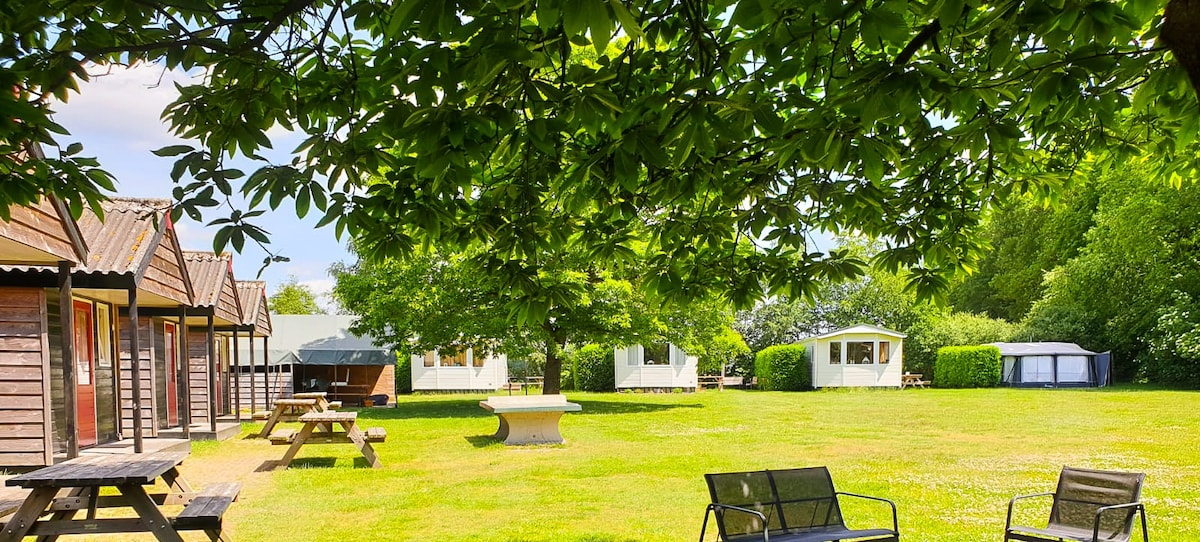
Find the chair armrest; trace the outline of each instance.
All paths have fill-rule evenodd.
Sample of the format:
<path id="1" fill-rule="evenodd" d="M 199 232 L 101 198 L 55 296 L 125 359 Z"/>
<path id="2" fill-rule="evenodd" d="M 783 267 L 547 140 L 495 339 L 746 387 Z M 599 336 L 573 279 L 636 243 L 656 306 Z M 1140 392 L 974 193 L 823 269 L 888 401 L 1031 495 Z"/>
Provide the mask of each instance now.
<path id="1" fill-rule="evenodd" d="M 835 495 L 839 495 L 870 500 L 887 503 L 891 508 L 893 519 L 893 531 L 898 533 L 898 524 L 897 511 L 894 502 L 888 499 L 877 497 L 851 493 L 843 492 L 835 492 Z"/>
<path id="2" fill-rule="evenodd" d="M 1132 508 L 1136 510 L 1140 513 L 1142 522 L 1143 530 L 1146 530 L 1145 521 L 1145 512 L 1144 505 L 1140 502 L 1133 502 L 1131 503 L 1126 503 L 1101 507 L 1096 510 L 1093 533 L 1093 540 L 1099 540 L 1099 533 L 1100 521 L 1103 514 L 1108 511 Z M 1142 537 L 1145 541 L 1145 532 Z"/>
<path id="3" fill-rule="evenodd" d="M 1019 495 L 1012 498 L 1009 503 L 1005 529 L 1007 532 L 1011 526 L 1011 519 L 1015 503 L 1019 500 L 1041 497 L 1052 496 L 1055 494 L 1048 492 L 1046 493 L 1042 493 L 1023 495 Z"/>
<path id="4" fill-rule="evenodd" d="M 763 541 L 768 542 L 768 525 L 766 516 L 759 511 L 735 506 L 716 503 L 707 505 L 705 519 L 700 536 L 700 542 L 703 542 L 709 518 L 713 513 L 719 510 L 723 511 L 727 510 L 745 513 L 757 516 L 762 521 L 763 527 Z"/>

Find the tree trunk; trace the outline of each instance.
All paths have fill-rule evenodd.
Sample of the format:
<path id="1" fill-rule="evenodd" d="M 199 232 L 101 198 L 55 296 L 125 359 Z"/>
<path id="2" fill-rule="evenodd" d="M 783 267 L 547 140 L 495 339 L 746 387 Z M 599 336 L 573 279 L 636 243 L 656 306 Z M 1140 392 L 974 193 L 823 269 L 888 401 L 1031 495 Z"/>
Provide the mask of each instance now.
<path id="1" fill-rule="evenodd" d="M 566 345 L 566 336 L 559 331 L 549 328 L 549 335 L 545 342 L 546 360 L 543 378 L 543 393 L 549 395 L 561 393 L 562 361 L 560 355 Z"/>
<path id="2" fill-rule="evenodd" d="M 1169 48 L 1179 63 L 1188 74 L 1194 89 L 1200 95 L 1200 31 L 1200 0 L 1168 0 L 1160 33 L 1161 39 Z"/>

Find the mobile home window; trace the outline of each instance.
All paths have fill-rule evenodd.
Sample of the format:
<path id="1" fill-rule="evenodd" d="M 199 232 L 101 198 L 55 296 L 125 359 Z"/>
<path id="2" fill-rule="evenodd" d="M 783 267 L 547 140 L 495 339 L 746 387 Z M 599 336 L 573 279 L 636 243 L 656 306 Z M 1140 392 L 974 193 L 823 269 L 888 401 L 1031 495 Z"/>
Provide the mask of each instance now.
<path id="1" fill-rule="evenodd" d="M 424 367 L 435 367 L 436 355 L 434 351 L 429 351 L 425 353 L 423 363 Z"/>
<path id="2" fill-rule="evenodd" d="M 829 362 L 831 364 L 841 364 L 841 358 L 842 344 L 839 342 L 831 342 L 829 345 L 829 353 L 830 351 Z"/>
<path id="3" fill-rule="evenodd" d="M 878 344 L 878 364 L 885 364 L 889 363 L 890 359 L 890 343 L 886 341 L 880 341 Z"/>
<path id="4" fill-rule="evenodd" d="M 644 352 L 643 365 L 669 365 L 670 361 L 669 356 L 669 345 L 666 343 L 653 343 L 644 347 Z"/>
<path id="5" fill-rule="evenodd" d="M 441 356 L 441 366 L 446 367 L 467 367 L 467 353 L 465 349 L 452 354 Z"/>
<path id="6" fill-rule="evenodd" d="M 847 364 L 873 364 L 873 342 L 847 342 Z"/>
<path id="7" fill-rule="evenodd" d="M 471 363 L 473 367 L 478 368 L 483 368 L 485 360 L 483 356 L 477 355 L 476 356 L 472 349 L 471 354 Z"/>

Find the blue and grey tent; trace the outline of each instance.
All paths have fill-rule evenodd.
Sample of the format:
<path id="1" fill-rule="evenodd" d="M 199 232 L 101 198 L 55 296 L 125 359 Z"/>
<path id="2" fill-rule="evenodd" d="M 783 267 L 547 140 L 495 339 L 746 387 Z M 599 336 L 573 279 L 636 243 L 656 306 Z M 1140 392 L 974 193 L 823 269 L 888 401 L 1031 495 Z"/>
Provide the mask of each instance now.
<path id="1" fill-rule="evenodd" d="M 1086 350 L 1073 343 L 1055 342 L 1037 342 L 1033 343 L 988 343 L 999 348 L 1002 360 L 1002 384 L 1014 387 L 1095 387 L 1108 385 L 1111 359 L 1109 352 L 1099 353 Z"/>

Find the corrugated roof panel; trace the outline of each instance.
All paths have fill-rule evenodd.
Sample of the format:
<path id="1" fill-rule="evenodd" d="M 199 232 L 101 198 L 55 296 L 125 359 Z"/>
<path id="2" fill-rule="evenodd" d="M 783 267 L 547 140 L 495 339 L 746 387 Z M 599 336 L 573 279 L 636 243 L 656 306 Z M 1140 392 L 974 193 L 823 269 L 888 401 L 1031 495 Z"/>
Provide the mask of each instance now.
<path id="1" fill-rule="evenodd" d="M 164 199 L 114 198 L 103 204 L 105 215 L 103 219 L 86 210 L 77 223 L 90 251 L 86 263 L 75 270 L 90 273 L 137 274 L 146 263 L 156 247 L 155 243 L 160 237 L 158 229 L 164 227 L 166 213 L 170 211 L 171 202 Z"/>
<path id="2" fill-rule="evenodd" d="M 243 314 L 243 324 L 255 326 L 255 334 L 271 336 L 271 324 L 266 301 L 266 283 L 262 281 L 236 281 Z"/>
<path id="3" fill-rule="evenodd" d="M 225 253 L 218 255 L 212 252 L 196 251 L 183 251 L 187 271 L 192 283 L 194 299 L 193 307 L 213 307 L 218 315 L 232 323 L 242 324 L 243 320 L 232 271 L 232 255 Z M 226 290 L 230 290 L 232 295 L 226 300 L 222 300 L 222 293 Z"/>

